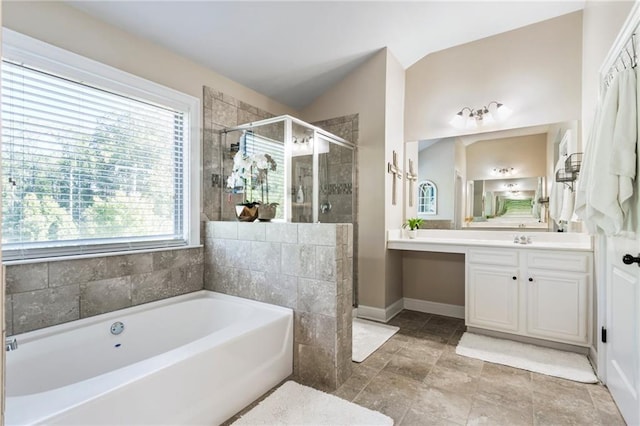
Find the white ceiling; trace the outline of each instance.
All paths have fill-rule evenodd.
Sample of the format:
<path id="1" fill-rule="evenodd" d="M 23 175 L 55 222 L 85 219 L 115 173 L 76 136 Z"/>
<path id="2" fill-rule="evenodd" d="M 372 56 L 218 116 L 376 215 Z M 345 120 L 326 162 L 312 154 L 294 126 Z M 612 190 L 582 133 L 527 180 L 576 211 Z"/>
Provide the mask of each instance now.
<path id="1" fill-rule="evenodd" d="M 379 50 L 387 46 L 405 69 L 430 53 L 575 11 L 584 7 L 584 1 L 573 0 L 557 1 L 392 1 L 363 2 L 359 1 L 288 1 L 280 2 L 258 1 L 166 1 L 69 1 L 71 5 L 99 19 L 156 43 L 206 66 L 240 83 L 295 109 L 304 107 Z"/>

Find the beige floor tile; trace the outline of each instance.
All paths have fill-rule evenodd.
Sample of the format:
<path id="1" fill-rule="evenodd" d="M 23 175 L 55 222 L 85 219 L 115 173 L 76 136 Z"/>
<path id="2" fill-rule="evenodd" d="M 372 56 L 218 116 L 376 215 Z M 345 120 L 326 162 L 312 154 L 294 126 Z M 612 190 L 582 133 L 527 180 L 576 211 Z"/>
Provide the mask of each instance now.
<path id="1" fill-rule="evenodd" d="M 383 369 L 393 356 L 393 353 L 385 352 L 380 352 L 376 351 L 359 364 L 367 367 L 372 368 L 378 372 Z"/>
<path id="2" fill-rule="evenodd" d="M 601 425 L 598 414 L 594 408 L 586 410 L 577 410 L 569 408 L 565 409 L 559 409 L 554 406 L 545 406 L 536 404 L 534 407 L 534 425 L 578 425 L 582 426 L 589 425 Z"/>
<path id="3" fill-rule="evenodd" d="M 484 362 L 481 374 L 481 377 L 487 381 L 496 382 L 509 385 L 525 387 L 531 387 L 531 373 L 528 371 L 515 368 L 503 365 Z"/>
<path id="4" fill-rule="evenodd" d="M 403 355 L 404 350 L 394 355 L 384 368 L 384 371 L 396 373 L 418 381 L 423 381 L 437 360 L 439 356 L 411 357 Z"/>
<path id="5" fill-rule="evenodd" d="M 460 426 L 466 423 L 457 423 L 438 417 L 431 413 L 424 413 L 420 411 L 413 408 L 410 408 L 405 415 L 400 424 L 400 426 L 456 426 L 456 425 Z"/>
<path id="6" fill-rule="evenodd" d="M 422 383 L 394 373 L 382 371 L 375 377 L 368 384 L 358 395 L 353 402 L 363 406 L 380 412 L 394 419 L 394 423 L 399 423 L 417 394 Z"/>
<path id="7" fill-rule="evenodd" d="M 453 368 L 443 367 L 436 364 L 422 382 L 428 387 L 434 387 L 465 395 L 474 395 L 477 391 L 479 379 L 463 371 Z"/>
<path id="8" fill-rule="evenodd" d="M 468 417 L 472 403 L 472 397 L 447 390 L 431 387 L 425 385 L 419 390 L 418 395 L 411 407 L 418 414 L 432 415 L 456 423 L 464 424 Z"/>
<path id="9" fill-rule="evenodd" d="M 590 394 L 595 407 L 598 413 L 600 421 L 605 425 L 618 426 L 624 426 L 625 422 L 610 394 L 607 388 L 602 385 L 595 385 L 588 388 Z"/>
<path id="10" fill-rule="evenodd" d="M 475 400 L 468 418 L 467 425 L 488 425 L 503 426 L 507 425 L 512 426 L 529 426 L 533 424 L 533 411 L 530 409 L 517 409 L 509 408 L 489 402 L 479 400 Z"/>
<path id="11" fill-rule="evenodd" d="M 443 367 L 459 370 L 464 372 L 471 376 L 475 377 L 480 376 L 484 362 L 477 359 L 459 355 L 454 352 L 444 351 L 438 360 L 436 365 Z"/>
<path id="12" fill-rule="evenodd" d="M 513 408 L 521 410 L 530 410 L 533 404 L 533 397 L 531 387 L 524 385 L 518 385 L 504 381 L 492 379 L 491 381 L 481 376 L 478 384 L 476 398 L 481 401 L 500 405 L 509 408 Z"/>
<path id="13" fill-rule="evenodd" d="M 407 310 L 403 310 L 394 318 L 396 318 L 414 321 L 423 321 L 425 322 L 431 318 L 432 314 L 425 313 L 416 311 Z"/>

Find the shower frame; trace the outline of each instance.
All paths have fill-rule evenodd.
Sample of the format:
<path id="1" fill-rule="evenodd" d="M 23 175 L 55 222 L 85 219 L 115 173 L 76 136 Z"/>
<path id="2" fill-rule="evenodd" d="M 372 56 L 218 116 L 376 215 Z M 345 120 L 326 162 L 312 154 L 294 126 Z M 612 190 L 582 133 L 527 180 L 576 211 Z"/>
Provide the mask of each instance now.
<path id="1" fill-rule="evenodd" d="M 284 122 L 283 142 L 285 163 L 284 178 L 284 222 L 290 222 L 292 213 L 292 191 L 293 185 L 291 172 L 292 166 L 293 124 L 297 124 L 313 131 L 312 172 L 312 223 L 319 222 L 320 183 L 319 178 L 319 137 L 330 143 L 350 149 L 352 153 L 352 161 L 351 180 L 352 188 L 355 188 L 356 171 L 355 166 L 355 159 L 356 145 L 321 128 L 289 115 L 282 115 L 275 117 L 251 122 L 221 130 L 220 134 L 224 134 L 237 131 L 250 130 L 254 128 Z M 352 223 L 356 223 L 355 194 L 352 194 L 351 201 Z M 221 207 L 224 200 L 224 191 L 221 191 Z M 223 159 L 221 155 L 221 170 L 224 170 Z M 222 144 L 222 137 L 219 142 Z"/>

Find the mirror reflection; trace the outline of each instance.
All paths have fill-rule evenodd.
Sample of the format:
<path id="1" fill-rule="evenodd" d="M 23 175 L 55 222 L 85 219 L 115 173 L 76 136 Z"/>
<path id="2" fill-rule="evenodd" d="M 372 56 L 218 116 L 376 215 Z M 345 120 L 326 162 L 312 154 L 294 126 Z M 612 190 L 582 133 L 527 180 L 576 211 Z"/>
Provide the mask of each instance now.
<path id="1" fill-rule="evenodd" d="M 424 218 L 426 228 L 463 229 L 523 229 L 555 231 L 559 229 L 555 221 L 550 219 L 549 195 L 555 184 L 563 188 L 563 183 L 555 182 L 554 167 L 560 157 L 560 142 L 577 134 L 577 121 L 572 121 L 516 129 L 418 141 L 418 183 L 430 181 L 437 189 L 437 199 L 431 202 L 437 205 L 437 209 L 427 214 L 420 203 L 420 191 L 416 194 L 418 202 L 413 208 L 417 216 Z M 416 192 L 422 187 L 417 184 Z M 572 146 L 578 145 L 574 139 Z M 409 215 L 415 213 L 409 209 Z"/>

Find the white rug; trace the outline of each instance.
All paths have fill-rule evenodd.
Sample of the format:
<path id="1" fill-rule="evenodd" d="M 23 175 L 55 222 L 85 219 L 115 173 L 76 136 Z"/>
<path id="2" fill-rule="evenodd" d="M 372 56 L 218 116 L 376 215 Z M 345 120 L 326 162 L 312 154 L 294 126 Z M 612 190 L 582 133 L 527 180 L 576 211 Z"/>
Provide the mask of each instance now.
<path id="1" fill-rule="evenodd" d="M 233 424 L 238 426 L 249 425 L 393 425 L 393 420 L 387 416 L 380 413 L 306 386 L 301 385 L 292 381 L 288 381 Z"/>
<path id="2" fill-rule="evenodd" d="M 456 354 L 479 359 L 493 363 L 501 364 L 548 375 L 586 383 L 594 383 L 598 382 L 590 363 L 585 355 L 502 339 L 465 332 L 456 347 Z"/>
<path id="3" fill-rule="evenodd" d="M 391 326 L 370 321 L 354 318 L 353 321 L 352 356 L 352 360 L 356 362 L 362 362 L 377 349 L 381 346 L 392 336 L 399 331 L 399 327 Z"/>

